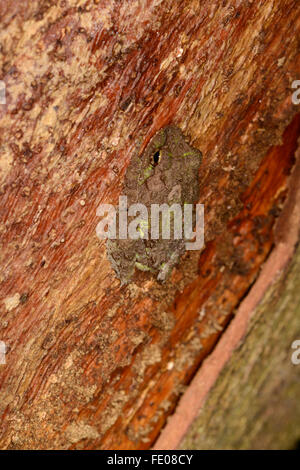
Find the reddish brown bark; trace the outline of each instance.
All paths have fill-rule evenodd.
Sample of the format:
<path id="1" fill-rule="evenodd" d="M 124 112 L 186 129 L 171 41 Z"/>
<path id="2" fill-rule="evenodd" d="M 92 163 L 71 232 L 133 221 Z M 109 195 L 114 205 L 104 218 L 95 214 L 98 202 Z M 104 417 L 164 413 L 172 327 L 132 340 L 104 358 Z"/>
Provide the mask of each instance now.
<path id="1" fill-rule="evenodd" d="M 81 5 L 75 0 L 61 3 L 13 2 L 1 0 L 0 4 L 3 29 L 0 34 L 2 77 L 7 87 L 7 106 L 0 105 L 1 173 L 1 306 L 0 339 L 8 344 L 7 363 L 0 366 L 1 448 L 72 448 L 137 449 L 151 446 L 201 362 L 213 348 L 243 297 L 254 281 L 273 244 L 273 227 L 286 195 L 288 175 L 293 165 L 300 122 L 297 107 L 291 102 L 291 84 L 299 70 L 299 4 L 295 0 L 246 2 L 188 1 L 94 1 Z M 187 253 L 166 284 L 161 286 L 148 273 L 137 273 L 132 283 L 121 288 L 107 259 L 104 245 L 96 237 L 96 209 L 101 202 L 115 203 L 122 189 L 123 175 L 141 135 L 144 146 L 157 130 L 169 123 L 177 124 L 203 153 L 200 202 L 204 203 L 206 246 L 201 253 Z"/>

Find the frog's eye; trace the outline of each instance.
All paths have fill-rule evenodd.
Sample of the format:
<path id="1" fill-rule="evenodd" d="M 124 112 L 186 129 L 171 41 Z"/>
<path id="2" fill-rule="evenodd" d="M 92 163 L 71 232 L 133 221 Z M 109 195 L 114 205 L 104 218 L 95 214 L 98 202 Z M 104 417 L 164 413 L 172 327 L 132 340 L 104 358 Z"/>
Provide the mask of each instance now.
<path id="1" fill-rule="evenodd" d="M 152 159 L 152 165 L 154 166 L 158 165 L 159 161 L 160 163 L 161 156 L 161 152 L 162 151 L 158 150 L 153 154 Z"/>

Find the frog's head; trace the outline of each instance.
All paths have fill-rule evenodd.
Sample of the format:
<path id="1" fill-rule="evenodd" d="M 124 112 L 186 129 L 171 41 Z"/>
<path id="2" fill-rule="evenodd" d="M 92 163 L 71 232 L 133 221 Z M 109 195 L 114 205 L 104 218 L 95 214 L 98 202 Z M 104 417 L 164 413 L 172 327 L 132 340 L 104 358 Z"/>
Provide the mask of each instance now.
<path id="1" fill-rule="evenodd" d="M 141 185 L 150 177 L 154 174 L 156 168 L 164 165 L 168 156 L 166 145 L 167 136 L 165 130 L 163 129 L 156 134 L 147 147 L 142 157 L 143 161 L 142 170 L 138 182 L 139 185 Z"/>
<path id="2" fill-rule="evenodd" d="M 194 174 L 198 169 L 201 162 L 202 155 L 200 151 L 192 147 L 187 143 L 181 130 L 174 126 L 167 126 L 155 135 L 148 145 L 142 157 L 142 166 L 138 182 L 139 186 L 143 185 L 146 181 L 154 175 L 159 178 L 162 174 L 164 180 L 168 179 L 173 179 L 173 185 L 183 180 L 190 184 L 194 178 Z"/>

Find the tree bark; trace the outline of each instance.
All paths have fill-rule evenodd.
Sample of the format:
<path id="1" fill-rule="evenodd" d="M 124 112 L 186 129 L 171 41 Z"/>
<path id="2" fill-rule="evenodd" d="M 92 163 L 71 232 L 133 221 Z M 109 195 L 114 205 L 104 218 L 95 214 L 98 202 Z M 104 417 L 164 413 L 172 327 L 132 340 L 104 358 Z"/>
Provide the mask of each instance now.
<path id="1" fill-rule="evenodd" d="M 6 104 L 0 104 L 0 235 L 1 239 L 0 306 L 0 341 L 6 342 L 6 363 L 0 366 L 0 449 L 145 449 L 151 447 L 201 364 L 224 334 L 241 302 L 253 284 L 274 246 L 274 226 L 288 193 L 289 175 L 293 169 L 300 127 L 299 107 L 292 102 L 292 84 L 299 72 L 300 6 L 296 0 L 220 1 L 100 0 L 50 2 L 0 0 L 0 52 L 1 78 L 6 88 Z M 205 248 L 200 252 L 187 252 L 164 285 L 157 282 L 150 273 L 137 272 L 131 284 L 122 287 L 107 259 L 105 245 L 96 237 L 96 210 L 100 203 L 116 203 L 122 191 L 124 174 L 141 138 L 143 148 L 160 128 L 175 123 L 204 155 L 200 171 L 200 201 L 205 207 Z M 241 447 L 247 446 L 244 426 L 236 435 Z M 213 403 L 221 417 L 228 404 Z M 257 405 L 260 411 L 267 406 L 268 392 Z M 258 390 L 254 379 L 249 397 L 257 397 Z M 271 309 L 265 308 L 266 324 L 269 332 Z M 277 318 L 279 330 L 290 319 Z M 255 418 L 249 413 L 247 423 L 252 424 Z M 249 446 L 255 446 L 255 439 L 249 439 Z M 233 383 L 240 383 L 238 374 Z"/>
<path id="2" fill-rule="evenodd" d="M 300 251 L 299 245 L 294 259 L 289 267 L 269 290 L 251 320 L 251 324 L 245 339 L 222 372 L 215 387 L 210 393 L 209 397 L 198 418 L 192 425 L 180 445 L 184 449 L 265 449 L 270 450 L 295 448 L 299 446 L 300 428 L 299 385 L 299 363 L 293 363 L 292 358 L 294 351 L 291 344 L 300 338 L 300 299 L 299 288 L 300 266 Z"/>
<path id="3" fill-rule="evenodd" d="M 300 428 L 298 395 L 299 391 L 300 345 L 299 245 L 300 223 L 300 146 L 296 154 L 296 163 L 288 182 L 289 192 L 274 229 L 274 246 L 259 275 L 249 292 L 239 306 L 234 318 L 214 349 L 201 366 L 155 445 L 155 449 L 186 448 L 195 449 L 292 449 L 299 445 Z"/>

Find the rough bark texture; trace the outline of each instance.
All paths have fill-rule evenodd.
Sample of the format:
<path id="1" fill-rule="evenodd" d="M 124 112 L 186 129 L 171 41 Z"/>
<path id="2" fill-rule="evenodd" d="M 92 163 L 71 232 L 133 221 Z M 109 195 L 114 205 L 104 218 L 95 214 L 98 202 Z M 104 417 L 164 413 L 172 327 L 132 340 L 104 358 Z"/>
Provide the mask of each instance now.
<path id="1" fill-rule="evenodd" d="M 294 449 L 300 441 L 300 405 L 299 400 L 300 382 L 299 365 L 293 364 L 291 358 L 294 351 L 291 347 L 293 341 L 300 339 L 300 293 L 299 289 L 300 269 L 300 245 L 290 267 L 270 289 L 253 317 L 246 339 L 232 357 L 228 365 L 224 368 L 199 417 L 191 427 L 181 446 L 184 449 Z"/>
<path id="2" fill-rule="evenodd" d="M 17 1 L 0 0 L 1 29 L 0 36 L 1 79 L 6 83 L 7 105 L 0 105 L 1 247 L 0 297 L 0 337 L 8 346 L 6 365 L 0 365 L 1 448 L 66 448 L 137 449 L 151 446 L 201 362 L 210 352 L 234 313 L 235 309 L 254 281 L 273 244 L 273 227 L 286 195 L 288 174 L 293 166 L 300 121 L 297 108 L 291 102 L 291 84 L 300 68 L 299 50 L 300 8 L 298 1 L 165 1 L 155 0 L 133 1 Z M 177 124 L 204 155 L 200 171 L 200 200 L 205 206 L 205 247 L 202 252 L 188 253 L 163 286 L 146 273 L 137 273 L 132 283 L 121 288 L 107 259 L 104 245 L 96 237 L 96 209 L 100 203 L 116 203 L 121 192 L 124 172 L 141 136 L 144 147 L 158 129 L 170 123 Z"/>
<path id="3" fill-rule="evenodd" d="M 300 328 L 299 303 L 299 252 L 295 255 L 296 248 L 299 243 L 300 231 L 300 146 L 296 153 L 296 162 L 288 183 L 289 191 L 282 210 L 277 220 L 274 232 L 274 246 L 255 283 L 239 306 L 233 319 L 211 354 L 205 359 L 179 403 L 174 414 L 169 420 L 155 445 L 155 449 L 172 449 L 180 447 L 245 449 L 250 448 L 294 448 L 299 438 L 299 405 L 295 402 L 300 390 L 299 375 L 300 347 L 297 352 L 293 348 L 297 348 Z"/>

